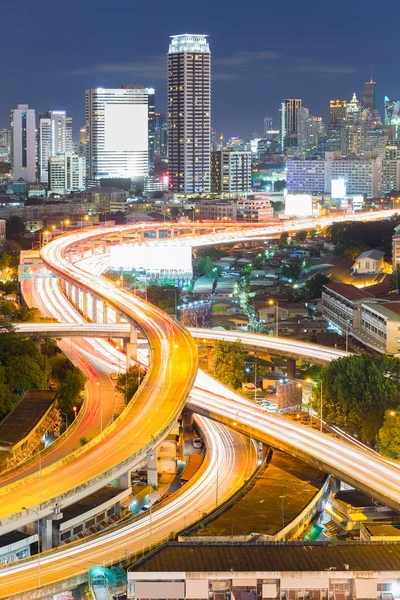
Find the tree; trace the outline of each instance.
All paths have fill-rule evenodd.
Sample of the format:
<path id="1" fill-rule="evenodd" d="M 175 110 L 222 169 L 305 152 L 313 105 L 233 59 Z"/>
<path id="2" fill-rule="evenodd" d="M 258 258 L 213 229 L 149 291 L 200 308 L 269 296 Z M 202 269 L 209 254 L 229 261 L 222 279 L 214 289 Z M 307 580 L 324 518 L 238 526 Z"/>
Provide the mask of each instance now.
<path id="1" fill-rule="evenodd" d="M 219 340 L 214 343 L 214 363 L 215 375 L 220 381 L 228 386 L 236 389 L 241 387 L 242 382 L 245 380 L 244 368 L 246 355 L 240 340 L 233 342 L 226 342 L 222 340 Z"/>
<path id="2" fill-rule="evenodd" d="M 147 297 L 148 301 L 169 314 L 175 314 L 175 308 L 179 305 L 180 291 L 179 287 L 170 286 L 162 287 L 155 285 L 147 286 Z"/>
<path id="3" fill-rule="evenodd" d="M 14 214 L 7 222 L 7 231 L 9 236 L 14 236 L 14 235 L 18 236 L 25 233 L 26 231 L 25 225 L 23 221 L 19 216 L 15 215 Z"/>
<path id="4" fill-rule="evenodd" d="M 296 262 L 290 262 L 288 263 L 284 263 L 281 268 L 281 276 L 296 281 L 300 275 L 301 269 L 300 265 Z"/>
<path id="5" fill-rule="evenodd" d="M 281 243 L 286 244 L 288 240 L 289 236 L 289 233 L 285 231 L 281 233 L 280 238 L 280 242 L 283 242 Z"/>
<path id="6" fill-rule="evenodd" d="M 300 230 L 296 232 L 295 237 L 295 238 L 297 242 L 303 242 L 306 240 L 307 236 L 307 231 L 305 230 Z"/>
<path id="7" fill-rule="evenodd" d="M 136 365 L 130 367 L 126 373 L 120 374 L 117 380 L 116 386 L 116 390 L 120 392 L 125 398 L 127 403 L 131 400 L 138 389 L 139 385 L 146 373 L 144 369 L 141 368 Z"/>
<path id="8" fill-rule="evenodd" d="M 57 390 L 57 398 L 60 408 L 64 411 L 71 417 L 73 413 L 72 409 L 74 405 L 81 404 L 81 395 L 84 389 L 87 378 L 84 375 L 78 368 L 72 366 L 72 369 L 69 369 L 64 372 L 64 376 L 61 384 Z"/>
<path id="9" fill-rule="evenodd" d="M 382 355 L 373 356 L 364 354 L 359 356 L 344 357 L 331 362 L 322 372 L 321 376 L 323 395 L 323 418 L 330 424 L 334 424 L 344 428 L 348 433 L 358 436 L 363 442 L 374 442 L 383 423 L 385 411 L 396 406 L 400 405 L 400 359 Z M 313 392 L 313 405 L 317 411 L 320 406 L 321 382 Z"/>
<path id="10" fill-rule="evenodd" d="M 297 300 L 301 302 L 321 298 L 322 294 L 323 287 L 329 283 L 330 279 L 322 273 L 317 273 L 310 278 L 299 291 L 297 295 Z"/>
<path id="11" fill-rule="evenodd" d="M 284 210 L 285 206 L 284 202 L 282 201 L 271 201 L 274 211 L 274 214 L 276 214 Z"/>
<path id="12" fill-rule="evenodd" d="M 214 268 L 214 265 L 211 259 L 207 257 L 203 257 L 198 261 L 197 268 L 197 272 L 198 272 L 200 276 L 210 276 Z"/>
<path id="13" fill-rule="evenodd" d="M 395 410 L 386 410 L 385 416 L 383 424 L 378 433 L 378 449 L 381 453 L 396 459 L 400 459 L 400 406 Z"/>

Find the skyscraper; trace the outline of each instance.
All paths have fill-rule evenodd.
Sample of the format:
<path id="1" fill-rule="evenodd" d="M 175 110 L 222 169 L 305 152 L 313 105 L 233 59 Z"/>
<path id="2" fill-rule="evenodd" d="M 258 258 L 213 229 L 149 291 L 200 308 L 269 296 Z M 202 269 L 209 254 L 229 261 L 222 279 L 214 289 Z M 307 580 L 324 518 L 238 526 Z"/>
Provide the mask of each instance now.
<path id="1" fill-rule="evenodd" d="M 155 113 L 155 153 L 161 158 L 166 158 L 168 155 L 168 119 L 166 114 Z"/>
<path id="2" fill-rule="evenodd" d="M 395 126 L 396 130 L 396 137 L 400 139 L 400 101 L 391 100 L 385 95 L 384 102 L 385 124 L 391 126 Z"/>
<path id="3" fill-rule="evenodd" d="M 273 130 L 273 120 L 271 116 L 267 115 L 264 118 L 264 138 L 267 138 L 268 136 L 268 132 Z"/>
<path id="4" fill-rule="evenodd" d="M 330 125 L 334 126 L 345 123 L 346 118 L 346 114 L 347 100 L 330 100 Z"/>
<path id="5" fill-rule="evenodd" d="M 13 179 L 17 180 L 21 178 L 28 182 L 35 182 L 36 178 L 36 158 L 35 131 L 36 127 L 35 118 L 35 110 L 30 108 L 25 104 L 20 104 L 17 108 L 11 110 L 11 153 L 12 171 Z"/>
<path id="6" fill-rule="evenodd" d="M 369 82 L 365 82 L 363 90 L 361 94 L 360 101 L 361 107 L 364 109 L 376 110 L 376 83 L 371 78 Z"/>
<path id="7" fill-rule="evenodd" d="M 39 182 L 48 184 L 48 162 L 51 156 L 55 156 L 60 153 L 64 153 L 67 149 L 66 122 L 67 117 L 65 111 L 50 111 L 39 114 L 38 132 L 38 153 L 39 175 Z"/>
<path id="8" fill-rule="evenodd" d="M 154 90 L 145 88 L 141 86 L 127 86 L 122 88 L 110 89 L 97 88 L 86 91 L 87 155 L 87 184 L 91 185 L 103 178 L 129 178 L 139 183 L 148 175 L 149 167 L 148 161 L 149 149 L 148 144 L 149 134 L 148 130 L 149 96 L 154 94 Z"/>
<path id="9" fill-rule="evenodd" d="M 72 152 L 73 150 L 73 122 L 72 117 L 67 116 L 66 119 L 66 147 L 65 152 Z"/>
<path id="10" fill-rule="evenodd" d="M 302 106 L 302 99 L 286 99 L 282 102 L 280 111 L 281 113 L 281 149 L 283 153 L 289 147 L 297 146 L 298 118 L 298 112 Z"/>
<path id="11" fill-rule="evenodd" d="M 11 158 L 11 133 L 10 129 L 0 129 L 0 159 L 4 162 L 9 162 Z"/>
<path id="12" fill-rule="evenodd" d="M 206 35 L 183 34 L 172 37 L 169 47 L 168 60 L 168 151 L 170 182 L 170 190 L 176 193 L 188 194 L 210 192 L 211 119 L 211 54 Z"/>

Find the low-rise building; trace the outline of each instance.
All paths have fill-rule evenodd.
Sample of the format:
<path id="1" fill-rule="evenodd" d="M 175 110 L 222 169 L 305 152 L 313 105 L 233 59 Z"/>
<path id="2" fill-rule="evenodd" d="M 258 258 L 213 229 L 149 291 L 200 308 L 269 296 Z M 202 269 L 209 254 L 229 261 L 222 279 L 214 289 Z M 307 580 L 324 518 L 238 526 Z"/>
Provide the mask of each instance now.
<path id="1" fill-rule="evenodd" d="M 364 274 L 379 273 L 383 271 L 385 267 L 385 263 L 384 258 L 385 253 L 374 249 L 365 252 L 358 256 L 354 263 L 352 268 L 354 273 L 360 274 Z"/>
<path id="2" fill-rule="evenodd" d="M 237 221 L 237 204 L 236 200 L 212 199 L 205 199 L 195 203 L 195 219 L 198 220 L 227 221 Z"/>
<path id="3" fill-rule="evenodd" d="M 324 286 L 322 293 L 322 314 L 329 324 L 343 334 L 351 332 L 359 327 L 359 308 L 362 302 L 369 299 L 373 300 L 375 296 L 366 290 L 357 288 L 351 284 L 335 283 L 330 283 Z"/>
<path id="4" fill-rule="evenodd" d="M 371 347 L 380 352 L 400 356 L 400 301 L 394 302 L 362 302 L 361 306 L 359 324 L 359 331 L 355 333 L 355 337 L 366 343 Z"/>
<path id="5" fill-rule="evenodd" d="M 84 190 L 86 186 L 86 159 L 73 152 L 67 152 L 50 157 L 48 173 L 49 181 L 49 188 L 51 192 L 62 194 L 68 194 L 72 192 Z"/>
<path id="6" fill-rule="evenodd" d="M 365 599 L 399 599 L 400 569 L 400 545 L 395 543 L 371 544 L 361 542 L 312 545 L 299 542 L 282 544 L 266 543 L 225 543 L 171 542 L 158 548 L 128 569 L 128 598 L 137 600 L 165 598 L 211 600 L 224 600 L 229 598 L 292 599 L 301 598 L 342 600 Z"/>
<path id="7" fill-rule="evenodd" d="M 255 196 L 254 198 L 240 198 L 237 203 L 237 220 L 247 222 L 266 222 L 274 218 L 274 210 L 269 199 Z"/>

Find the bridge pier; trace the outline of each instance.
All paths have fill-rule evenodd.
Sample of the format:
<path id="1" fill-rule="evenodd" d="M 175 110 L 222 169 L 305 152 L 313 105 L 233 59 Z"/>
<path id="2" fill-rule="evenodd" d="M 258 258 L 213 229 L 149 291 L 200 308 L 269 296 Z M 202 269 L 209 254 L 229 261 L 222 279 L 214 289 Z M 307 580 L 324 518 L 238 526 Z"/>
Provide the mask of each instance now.
<path id="1" fill-rule="evenodd" d="M 126 350 L 126 365 L 127 371 L 130 366 L 131 360 L 137 360 L 137 352 L 138 346 L 137 335 L 137 331 L 133 325 L 131 325 L 130 330 L 130 341 L 126 345 L 125 352 Z"/>
<path id="2" fill-rule="evenodd" d="M 130 488 L 132 484 L 131 483 L 132 479 L 131 478 L 131 472 L 130 470 L 120 476 L 119 479 L 119 488 L 122 489 L 126 489 Z"/>
<path id="3" fill-rule="evenodd" d="M 98 323 L 98 317 L 97 302 L 97 298 L 94 296 L 92 296 L 92 322 L 94 323 Z"/>
<path id="4" fill-rule="evenodd" d="M 295 379 L 296 373 L 296 360 L 291 358 L 288 358 L 287 361 L 287 378 L 291 380 Z"/>
<path id="5" fill-rule="evenodd" d="M 35 344 L 36 348 L 40 350 L 41 344 L 41 340 L 40 336 L 36 336 L 32 338 L 34 339 L 33 340 Z"/>
<path id="6" fill-rule="evenodd" d="M 83 308 L 82 313 L 85 319 L 89 318 L 88 317 L 88 303 L 89 293 L 85 291 L 83 291 Z"/>
<path id="7" fill-rule="evenodd" d="M 109 308 L 106 302 L 104 300 L 103 305 L 103 323 L 106 324 L 108 323 L 108 314 Z"/>
<path id="8" fill-rule="evenodd" d="M 148 477 L 148 484 L 154 487 L 159 485 L 158 484 L 158 480 L 157 457 L 157 449 L 155 449 L 153 453 L 147 457 Z"/>

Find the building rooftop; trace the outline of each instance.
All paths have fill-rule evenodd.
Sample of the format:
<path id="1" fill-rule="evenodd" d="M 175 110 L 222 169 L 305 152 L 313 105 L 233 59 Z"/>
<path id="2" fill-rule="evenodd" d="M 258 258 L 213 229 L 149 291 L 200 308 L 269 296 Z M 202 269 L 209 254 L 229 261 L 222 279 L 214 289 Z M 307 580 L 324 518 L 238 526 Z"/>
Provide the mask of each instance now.
<path id="1" fill-rule="evenodd" d="M 28 390 L 17 405 L 0 423 L 0 439 L 14 445 L 25 438 L 47 412 L 55 400 L 55 392 L 50 390 Z"/>
<path id="2" fill-rule="evenodd" d="M 356 490 L 341 490 L 335 494 L 335 499 L 342 502 L 354 507 L 359 508 L 363 507 L 376 506 L 376 501 L 370 496 Z"/>
<path id="3" fill-rule="evenodd" d="M 364 258 L 370 258 L 375 260 L 379 260 L 384 257 L 385 253 L 381 251 L 374 249 L 364 252 L 357 257 L 356 260 L 357 261 Z"/>
<path id="4" fill-rule="evenodd" d="M 349 565 L 349 571 L 400 571 L 400 544 L 392 543 L 375 543 L 349 542 L 332 545 L 322 543 L 306 544 L 299 542 L 281 544 L 267 543 L 225 543 L 219 544 L 170 542 L 146 557 L 129 570 L 137 572 L 221 572 L 289 571 L 308 572 L 335 570 L 344 571 L 344 565 Z"/>
<path id="5" fill-rule="evenodd" d="M 375 297 L 371 293 L 363 289 L 360 289 L 350 284 L 336 283 L 329 283 L 324 286 L 324 288 L 337 294 L 341 296 L 350 301 L 362 300 L 364 298 L 368 298 L 372 299 Z"/>
<path id="6" fill-rule="evenodd" d="M 366 306 L 384 317 L 388 320 L 395 321 L 400 321 L 400 300 L 396 302 L 381 303 L 375 302 L 367 302 L 363 303 L 363 306 Z"/>

